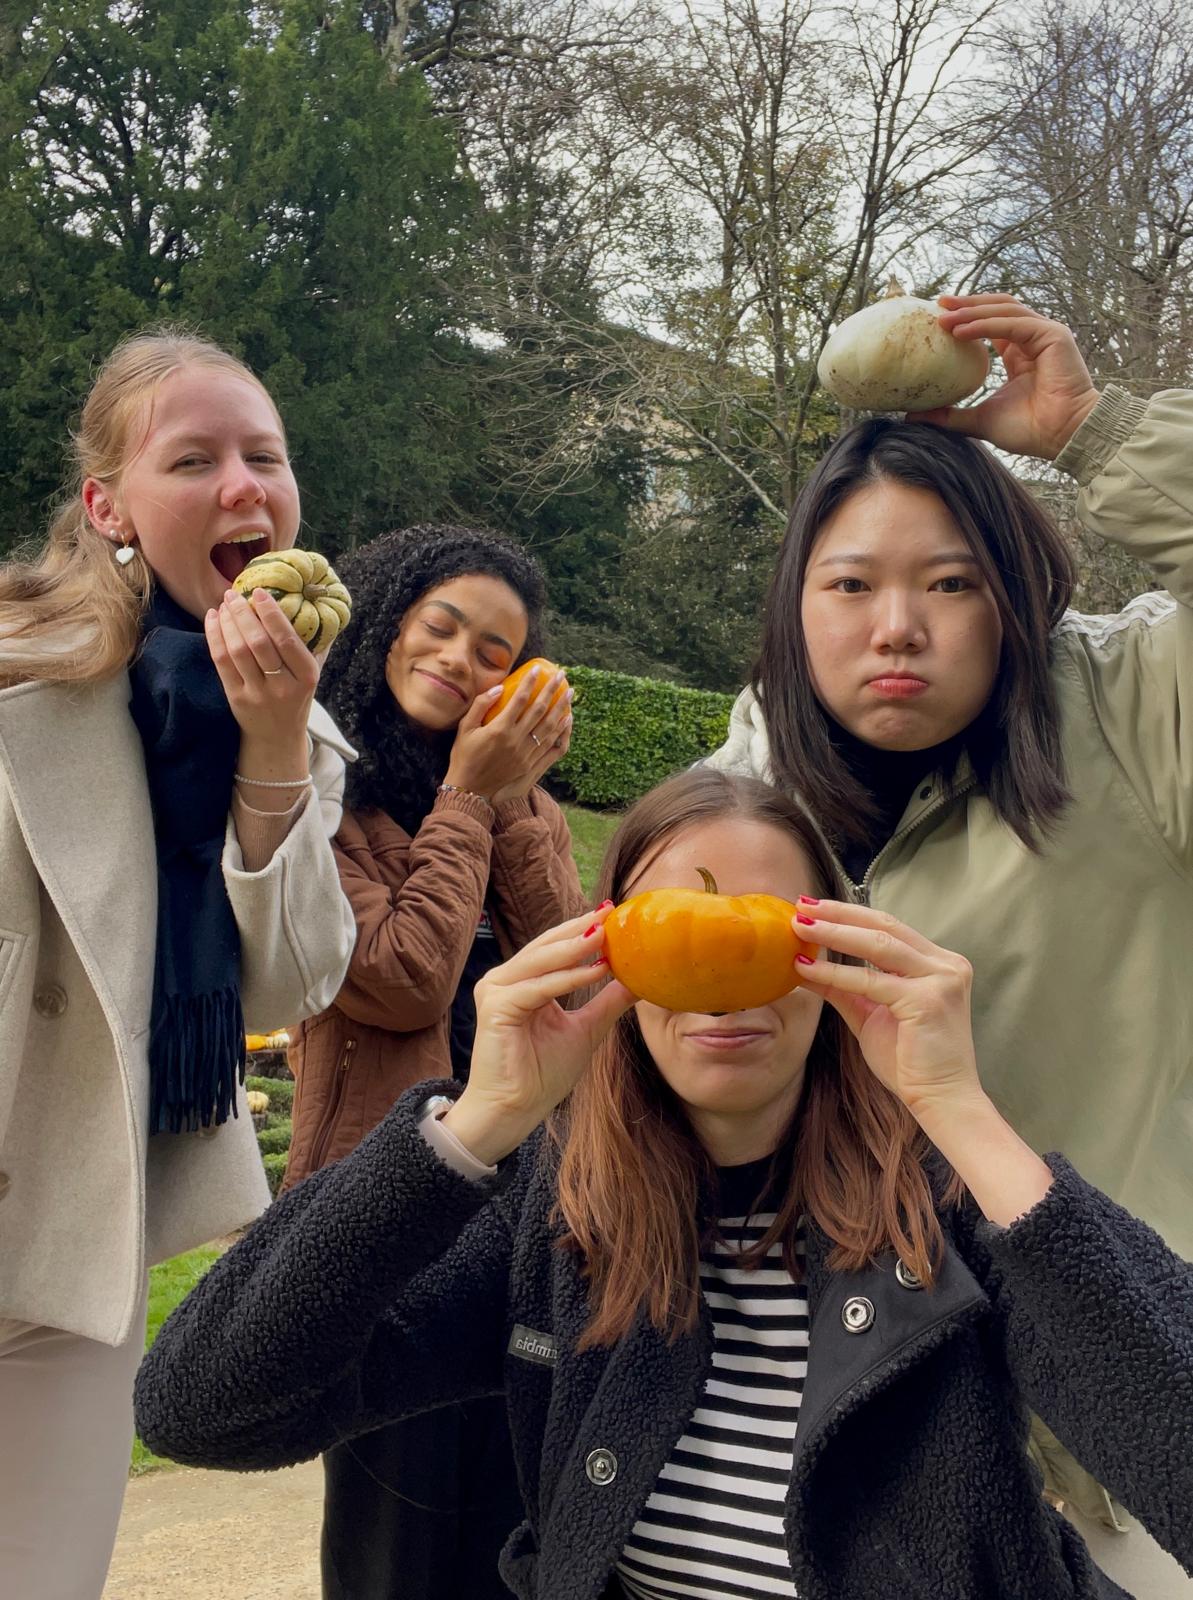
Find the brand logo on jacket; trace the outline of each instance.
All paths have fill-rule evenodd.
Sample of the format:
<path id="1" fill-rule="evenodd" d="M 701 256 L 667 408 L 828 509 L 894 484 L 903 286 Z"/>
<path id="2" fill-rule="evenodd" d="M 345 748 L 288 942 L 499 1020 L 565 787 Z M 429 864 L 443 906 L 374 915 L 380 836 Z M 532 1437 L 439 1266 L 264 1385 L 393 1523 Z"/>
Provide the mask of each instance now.
<path id="1" fill-rule="evenodd" d="M 518 1323 L 512 1330 L 508 1346 L 508 1353 L 536 1363 L 551 1366 L 557 1363 L 558 1356 L 558 1341 L 553 1334 L 534 1330 Z"/>

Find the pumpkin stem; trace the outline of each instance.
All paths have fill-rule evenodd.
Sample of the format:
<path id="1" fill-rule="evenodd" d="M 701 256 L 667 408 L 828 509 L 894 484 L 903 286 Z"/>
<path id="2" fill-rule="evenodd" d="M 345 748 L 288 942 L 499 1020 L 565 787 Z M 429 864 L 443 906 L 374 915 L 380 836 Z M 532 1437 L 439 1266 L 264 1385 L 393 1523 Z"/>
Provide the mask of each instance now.
<path id="1" fill-rule="evenodd" d="M 892 275 L 889 280 L 885 293 L 884 298 L 904 297 L 905 291 L 896 276 Z"/>
<path id="2" fill-rule="evenodd" d="M 705 892 L 712 894 L 718 893 L 717 885 L 715 879 L 710 871 L 703 867 L 698 867 L 697 870 L 703 880 Z"/>

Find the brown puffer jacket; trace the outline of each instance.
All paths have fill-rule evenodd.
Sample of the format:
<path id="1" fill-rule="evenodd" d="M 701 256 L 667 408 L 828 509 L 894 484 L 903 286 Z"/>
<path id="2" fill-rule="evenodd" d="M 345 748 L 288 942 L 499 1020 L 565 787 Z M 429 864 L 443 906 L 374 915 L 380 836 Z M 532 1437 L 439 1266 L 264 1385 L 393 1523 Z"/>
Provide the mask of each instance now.
<path id="1" fill-rule="evenodd" d="M 449 1029 L 451 1008 L 486 899 L 501 954 L 507 958 L 535 936 L 585 909 L 566 820 L 556 803 L 537 787 L 527 799 L 507 801 L 493 811 L 481 800 L 462 793 L 441 794 L 413 838 L 381 811 L 346 812 L 334 845 L 342 887 L 353 908 L 358 933 L 346 980 L 331 1007 L 300 1025 L 289 1050 L 296 1083 L 292 1139 L 284 1189 L 352 1150 L 385 1115 L 403 1090 L 420 1081 L 451 1076 Z"/>

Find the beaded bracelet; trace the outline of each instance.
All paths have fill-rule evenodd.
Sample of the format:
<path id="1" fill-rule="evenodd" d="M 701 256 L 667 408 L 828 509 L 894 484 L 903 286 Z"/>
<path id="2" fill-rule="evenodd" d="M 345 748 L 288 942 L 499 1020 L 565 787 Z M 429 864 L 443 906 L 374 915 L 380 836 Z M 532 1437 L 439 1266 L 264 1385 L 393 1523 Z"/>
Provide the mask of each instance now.
<path id="1" fill-rule="evenodd" d="M 264 780 L 251 777 L 234 772 L 234 781 L 241 783 L 266 788 L 281 789 L 312 786 L 313 778 L 309 775 L 291 780 Z"/>
<path id="2" fill-rule="evenodd" d="M 444 794 L 458 794 L 477 799 L 493 810 L 492 803 L 488 798 L 473 791 L 469 791 L 445 782 L 437 785 L 437 793 Z"/>

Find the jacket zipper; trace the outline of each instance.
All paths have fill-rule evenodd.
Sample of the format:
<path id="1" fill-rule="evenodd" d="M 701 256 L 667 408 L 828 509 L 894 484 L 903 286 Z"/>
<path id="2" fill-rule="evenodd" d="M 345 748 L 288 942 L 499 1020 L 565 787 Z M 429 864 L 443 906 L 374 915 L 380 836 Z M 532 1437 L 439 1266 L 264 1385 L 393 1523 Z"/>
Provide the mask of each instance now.
<path id="1" fill-rule="evenodd" d="M 976 783 L 972 777 L 959 788 L 947 790 L 911 823 L 891 837 L 869 864 L 860 884 L 855 884 L 843 873 L 857 903 L 869 906 L 873 877 L 883 858 L 896 845 L 908 837 L 951 802 L 969 791 Z"/>
<path id="2" fill-rule="evenodd" d="M 330 1098 L 312 1145 L 309 1171 L 319 1170 L 324 1165 L 326 1150 L 331 1138 L 346 1089 L 348 1072 L 356 1045 L 355 1039 L 347 1039 L 338 1067 Z"/>

